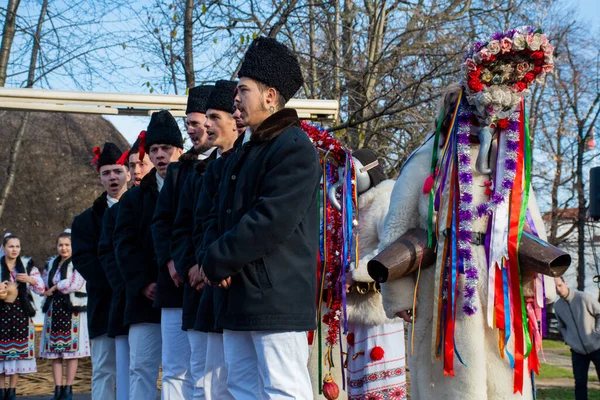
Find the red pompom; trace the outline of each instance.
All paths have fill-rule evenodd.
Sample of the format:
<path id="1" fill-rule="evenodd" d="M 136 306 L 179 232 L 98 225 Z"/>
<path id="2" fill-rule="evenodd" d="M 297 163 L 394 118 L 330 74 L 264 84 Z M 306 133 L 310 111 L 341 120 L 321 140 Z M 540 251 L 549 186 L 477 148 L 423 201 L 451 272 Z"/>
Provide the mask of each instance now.
<path id="1" fill-rule="evenodd" d="M 430 174 L 426 179 L 423 185 L 423 194 L 429 194 L 433 188 L 435 181 L 434 174 Z"/>
<path id="2" fill-rule="evenodd" d="M 355 338 L 354 333 L 350 332 L 352 333 L 348 333 L 346 338 L 348 346 L 354 346 L 355 342 Z"/>
<path id="3" fill-rule="evenodd" d="M 509 123 L 508 119 L 504 118 L 505 119 L 499 119 L 497 122 L 497 126 L 501 129 L 507 129 L 509 125 Z"/>
<path id="4" fill-rule="evenodd" d="M 384 358 L 385 353 L 382 347 L 377 346 L 373 348 L 370 353 L 370 357 L 372 361 L 378 361 Z"/>

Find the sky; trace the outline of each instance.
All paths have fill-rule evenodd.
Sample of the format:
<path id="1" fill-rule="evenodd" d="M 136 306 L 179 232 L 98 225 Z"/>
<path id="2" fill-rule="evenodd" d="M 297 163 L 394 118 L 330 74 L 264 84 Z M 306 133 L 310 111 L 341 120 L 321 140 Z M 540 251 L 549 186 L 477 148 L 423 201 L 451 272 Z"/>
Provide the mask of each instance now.
<path id="1" fill-rule="evenodd" d="M 145 129 L 149 121 L 149 117 L 110 116 L 105 116 L 105 118 L 113 124 L 130 143 L 134 142 L 139 132 Z M 592 29 L 600 32 L 600 0 L 572 0 L 572 4 L 577 8 L 578 14 L 576 18 L 589 23 Z"/>

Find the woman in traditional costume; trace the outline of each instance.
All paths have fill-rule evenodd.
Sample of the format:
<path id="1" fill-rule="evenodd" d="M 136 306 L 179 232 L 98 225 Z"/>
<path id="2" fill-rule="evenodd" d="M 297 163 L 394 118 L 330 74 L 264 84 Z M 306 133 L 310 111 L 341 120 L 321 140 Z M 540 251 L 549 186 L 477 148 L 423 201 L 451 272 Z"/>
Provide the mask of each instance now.
<path id="1" fill-rule="evenodd" d="M 72 252 L 70 229 L 58 235 L 57 244 L 57 256 L 51 258 L 47 263 L 48 274 L 44 277 L 45 290 L 44 294 L 46 298 L 42 307 L 44 314 L 44 325 L 41 338 L 40 357 L 52 360 L 52 369 L 55 386 L 54 400 L 72 400 L 72 386 L 76 375 L 79 358 L 90 357 L 90 344 L 87 325 L 87 294 L 85 288 L 85 279 L 74 269 L 71 259 Z M 66 385 L 62 386 L 63 376 L 63 359 L 66 365 Z"/>
<path id="2" fill-rule="evenodd" d="M 14 235 L 9 233 L 4 236 L 2 244 L 4 255 L 0 260 L 0 399 L 16 400 L 16 387 L 19 375 L 36 372 L 36 365 L 34 345 L 35 336 L 34 325 L 32 318 L 35 314 L 35 307 L 31 294 L 31 290 L 39 294 L 43 293 L 44 287 L 40 273 L 30 258 L 20 257 L 21 249 L 20 239 Z M 8 388 L 6 388 L 5 377 L 10 376 Z"/>

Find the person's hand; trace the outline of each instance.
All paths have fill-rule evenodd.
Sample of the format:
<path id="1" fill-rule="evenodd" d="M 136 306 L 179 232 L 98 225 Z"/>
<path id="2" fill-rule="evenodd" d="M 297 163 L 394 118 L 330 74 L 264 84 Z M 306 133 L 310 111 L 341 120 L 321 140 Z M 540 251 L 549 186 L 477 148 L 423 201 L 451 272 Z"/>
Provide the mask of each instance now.
<path id="1" fill-rule="evenodd" d="M 149 300 L 154 301 L 156 294 L 156 289 L 157 285 L 156 283 L 152 283 L 148 285 L 142 290 L 142 294 L 149 299 Z"/>
<path id="2" fill-rule="evenodd" d="M 43 295 L 46 297 L 51 297 L 53 295 L 57 288 L 57 286 L 56 285 L 45 291 Z"/>
<path id="3" fill-rule="evenodd" d="M 16 280 L 19 282 L 30 283 L 31 281 L 29 276 L 25 273 L 18 273 L 16 277 Z"/>
<path id="4" fill-rule="evenodd" d="M 176 287 L 180 287 L 184 283 L 182 278 L 179 275 L 175 268 L 173 260 L 169 260 L 167 264 L 168 270 L 171 277 Z"/>
<path id="5" fill-rule="evenodd" d="M 201 291 L 205 285 L 205 276 L 202 268 L 198 264 L 194 264 L 188 272 L 188 279 L 192 287 L 197 291 Z"/>
<path id="6" fill-rule="evenodd" d="M 217 287 L 225 289 L 229 289 L 231 286 L 231 277 L 228 277 L 220 282 L 217 286 Z"/>
<path id="7" fill-rule="evenodd" d="M 0 291 L 6 291 L 7 289 L 7 283 L 6 281 L 4 282 L 0 282 Z"/>
<path id="8" fill-rule="evenodd" d="M 396 317 L 397 316 L 401 318 L 408 323 L 412 323 L 413 321 L 412 310 L 408 309 L 410 310 L 406 310 L 396 313 Z"/>

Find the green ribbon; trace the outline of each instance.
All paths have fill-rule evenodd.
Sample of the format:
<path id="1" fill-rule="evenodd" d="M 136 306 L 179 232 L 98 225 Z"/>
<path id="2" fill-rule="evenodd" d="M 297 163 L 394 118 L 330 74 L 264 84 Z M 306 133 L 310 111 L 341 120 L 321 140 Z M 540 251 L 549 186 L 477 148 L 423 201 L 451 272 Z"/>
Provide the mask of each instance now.
<path id="1" fill-rule="evenodd" d="M 433 218 L 435 195 L 435 186 L 434 184 L 431 190 L 430 189 L 429 198 L 428 213 L 427 234 L 428 238 L 427 247 L 432 247 L 433 243 Z M 443 109 L 439 116 L 434 139 L 434 146 L 432 154 L 432 159 L 431 163 L 430 172 L 435 177 L 435 170 L 437 165 L 438 157 L 439 138 L 444 117 Z"/>
<path id="2" fill-rule="evenodd" d="M 525 102 L 523 100 L 523 123 L 525 132 L 524 137 L 524 160 L 525 174 L 523 194 L 523 200 L 521 206 L 517 243 L 520 244 L 522 233 L 526 218 L 531 180 L 531 148 L 530 135 L 528 121 L 528 117 L 525 106 Z M 525 353 L 525 358 L 528 357 L 532 349 L 532 345 L 529 333 L 528 323 L 524 323 L 525 341 L 526 346 Z M 523 317 L 523 321 L 528 321 L 525 304 L 522 285 L 520 286 L 521 302 L 521 310 Z M 521 268 L 519 268 L 519 279 L 522 284 L 522 279 Z"/>

